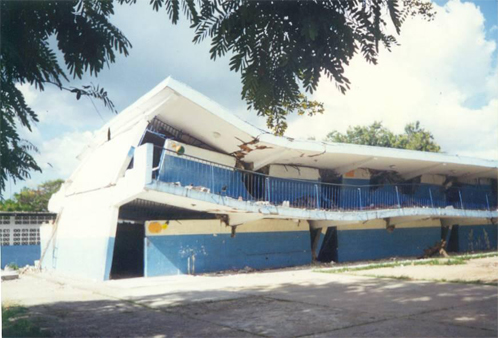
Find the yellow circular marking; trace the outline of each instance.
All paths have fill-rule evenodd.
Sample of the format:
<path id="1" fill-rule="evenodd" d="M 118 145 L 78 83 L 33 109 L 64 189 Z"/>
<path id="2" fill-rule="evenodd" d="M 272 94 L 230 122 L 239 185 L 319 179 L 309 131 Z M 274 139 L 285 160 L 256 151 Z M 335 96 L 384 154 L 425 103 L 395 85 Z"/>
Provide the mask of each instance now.
<path id="1" fill-rule="evenodd" d="M 154 222 L 150 223 L 148 227 L 149 227 L 149 231 L 152 233 L 160 233 L 162 229 L 161 224 L 157 222 Z"/>
<path id="2" fill-rule="evenodd" d="M 168 223 L 165 222 L 162 226 L 162 229 L 167 229 L 168 227 Z"/>

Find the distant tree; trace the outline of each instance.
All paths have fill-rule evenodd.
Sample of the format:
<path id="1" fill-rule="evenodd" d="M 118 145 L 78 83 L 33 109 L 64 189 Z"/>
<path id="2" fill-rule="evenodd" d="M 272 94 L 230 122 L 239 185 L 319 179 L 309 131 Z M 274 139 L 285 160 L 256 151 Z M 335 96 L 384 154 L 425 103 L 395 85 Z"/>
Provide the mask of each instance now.
<path id="1" fill-rule="evenodd" d="M 420 127 L 419 120 L 414 123 L 410 123 L 405 126 L 405 133 L 398 135 L 395 145 L 395 148 L 399 148 L 412 150 L 416 150 L 430 152 L 440 152 L 441 150 L 440 146 L 434 142 L 433 134 Z"/>
<path id="2" fill-rule="evenodd" d="M 20 211 L 43 212 L 48 211 L 48 203 L 52 195 L 57 192 L 64 181 L 59 179 L 57 180 L 47 181 L 37 187 L 36 189 L 24 188 L 18 193 L 14 194 L 14 198 L 0 202 L 0 211 Z"/>
<path id="3" fill-rule="evenodd" d="M 349 127 L 345 135 L 337 131 L 333 131 L 328 134 L 326 138 L 326 141 L 342 143 L 346 143 L 375 146 L 386 147 L 394 147 L 395 142 L 395 135 L 386 128 L 382 126 L 382 122 L 375 121 L 371 126 L 361 126 Z"/>
<path id="4" fill-rule="evenodd" d="M 325 140 L 332 142 L 357 144 L 404 149 L 432 152 L 440 152 L 441 148 L 434 140 L 433 134 L 420 127 L 419 121 L 405 125 L 404 134 L 395 134 L 383 126 L 381 122 L 376 121 L 369 126 L 361 126 L 349 127 L 345 135 L 334 130 L 328 134 Z"/>

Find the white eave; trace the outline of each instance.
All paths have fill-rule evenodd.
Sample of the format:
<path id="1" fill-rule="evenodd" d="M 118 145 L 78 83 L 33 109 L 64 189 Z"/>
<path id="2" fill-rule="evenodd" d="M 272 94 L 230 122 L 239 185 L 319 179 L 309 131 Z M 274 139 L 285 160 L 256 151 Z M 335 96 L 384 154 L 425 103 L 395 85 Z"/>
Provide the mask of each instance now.
<path id="1" fill-rule="evenodd" d="M 360 167 L 382 170 L 394 170 L 407 177 L 423 173 L 442 174 L 451 176 L 497 178 L 498 161 L 487 160 L 440 153 L 434 153 L 368 146 L 294 139 L 276 136 L 253 126 L 232 114 L 215 102 L 184 84 L 169 77 L 126 109 L 101 129 L 95 142 L 91 145 L 89 150 L 105 141 L 108 129 L 114 131 L 142 119 L 150 120 L 156 117 L 168 124 L 193 136 L 224 153 L 233 154 L 242 151 L 240 145 L 246 143 L 253 151 L 241 154 L 243 161 L 253 163 L 256 169 L 270 163 L 290 164 L 333 169 L 343 171 L 351 168 Z M 250 143 L 256 139 L 258 143 Z"/>

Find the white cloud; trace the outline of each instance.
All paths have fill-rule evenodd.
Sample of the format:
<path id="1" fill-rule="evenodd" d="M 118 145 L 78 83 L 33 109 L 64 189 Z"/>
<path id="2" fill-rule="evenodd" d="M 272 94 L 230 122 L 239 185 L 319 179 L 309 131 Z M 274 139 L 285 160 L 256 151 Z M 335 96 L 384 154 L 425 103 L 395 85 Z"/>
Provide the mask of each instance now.
<path id="1" fill-rule="evenodd" d="M 19 126 L 18 131 L 21 138 L 27 140 L 37 147 L 38 153 L 30 152 L 43 172 L 31 172 L 31 178 L 14 184 L 7 184 L 7 198 L 24 187 L 34 187 L 47 180 L 60 179 L 67 179 L 79 163 L 76 158 L 87 144 L 92 140 L 94 133 L 86 130 L 96 130 L 104 123 L 89 102 L 77 101 L 72 94 L 49 88 L 41 93 L 33 87 L 28 85 L 19 86 L 28 104 L 38 115 L 40 122 L 32 125 L 32 130 Z"/>
<path id="2" fill-rule="evenodd" d="M 21 136 L 36 145 L 38 149 L 38 153 L 31 152 L 33 156 L 42 170 L 42 173 L 36 172 L 31 172 L 31 178 L 25 181 L 19 182 L 11 187 L 7 185 L 9 196 L 18 191 L 23 187 L 28 187 L 32 188 L 48 180 L 61 179 L 67 179 L 76 168 L 80 161 L 76 157 L 81 153 L 84 148 L 94 137 L 94 133 L 89 131 L 77 132 L 67 132 L 50 139 L 44 140 L 38 129 L 34 128 L 32 133 L 22 132 Z"/>
<path id="3" fill-rule="evenodd" d="M 48 86 L 41 92 L 29 84 L 17 86 L 23 94 L 28 105 L 37 113 L 42 130 L 44 124 L 48 125 L 52 128 L 59 126 L 75 130 L 84 128 L 89 129 L 95 129 L 102 125 L 113 117 L 113 113 L 102 105 L 100 101 L 94 99 L 95 107 L 92 104 L 89 98 L 84 96 L 79 100 L 77 100 L 75 94 L 67 91 L 62 91 L 55 87 Z"/>
<path id="4" fill-rule="evenodd" d="M 76 157 L 80 154 L 86 145 L 95 137 L 93 132 L 86 131 L 84 132 L 79 132 L 65 133 L 62 135 L 43 142 L 40 148 L 40 153 L 37 157 L 37 161 L 41 167 L 43 171 L 47 172 L 52 171 L 54 176 L 65 179 L 75 170 L 79 162 L 79 161 Z"/>
<path id="5" fill-rule="evenodd" d="M 436 140 L 447 153 L 498 159 L 498 107 L 497 68 L 493 69 L 493 53 L 496 47 L 493 41 L 485 40 L 484 16 L 474 4 L 451 1 L 443 8 L 437 7 L 438 13 L 434 21 L 428 22 L 420 18 L 409 19 L 405 22 L 399 38 L 400 46 L 393 48 L 392 52 L 382 51 L 377 66 L 369 65 L 359 55 L 352 61 L 346 73 L 352 83 L 352 89 L 345 95 L 340 94 L 332 83 L 323 77 L 314 98 L 325 103 L 326 114 L 311 118 L 302 117 L 293 119 L 289 124 L 288 135 L 294 137 L 316 136 L 319 140 L 332 130 L 344 131 L 351 125 L 367 125 L 378 119 L 395 132 L 401 132 L 406 123 L 420 120 L 423 127 L 433 132 Z"/>

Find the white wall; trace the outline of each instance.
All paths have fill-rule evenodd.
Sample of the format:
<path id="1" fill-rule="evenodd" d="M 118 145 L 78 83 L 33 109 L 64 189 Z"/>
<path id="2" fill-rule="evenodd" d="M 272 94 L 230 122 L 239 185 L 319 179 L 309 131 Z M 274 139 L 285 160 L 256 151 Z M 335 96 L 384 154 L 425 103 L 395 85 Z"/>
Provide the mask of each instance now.
<path id="1" fill-rule="evenodd" d="M 311 180 L 317 181 L 321 179 L 320 178 L 319 170 L 315 168 L 304 167 L 300 166 L 288 165 L 269 165 L 269 175 L 274 177 L 285 178 L 289 178 Z"/>
<path id="2" fill-rule="evenodd" d="M 147 123 L 146 121 L 142 121 L 132 128 L 113 136 L 111 128 L 111 140 L 105 142 L 97 147 L 90 153 L 85 158 L 70 178 L 65 183 L 65 194 L 67 195 L 94 190 L 114 184 L 117 180 L 123 166 L 128 159 L 129 153 L 132 147 L 136 147 L 145 130 Z"/>
<path id="3" fill-rule="evenodd" d="M 26 215 L 18 214 L 17 216 L 11 215 L 13 216 L 6 215 L 0 217 L 0 245 L 33 245 L 40 244 L 40 227 L 42 223 L 51 220 L 54 216 L 46 215 Z"/>
<path id="4" fill-rule="evenodd" d="M 54 269 L 65 274 L 98 280 L 108 279 L 112 260 L 112 254 L 118 216 L 118 207 L 114 205 L 112 192 L 110 188 L 87 193 L 74 195 L 66 199 L 56 227 L 56 232 L 42 262 L 42 269 Z M 47 230 L 43 229 L 44 237 L 42 248 L 42 252 L 46 250 L 46 234 L 51 234 L 52 229 L 48 228 Z"/>
<path id="5" fill-rule="evenodd" d="M 132 170 L 123 171 L 130 159 L 130 149 L 136 147 L 147 125 L 147 121 L 139 121 L 131 127 L 122 131 L 116 135 L 111 135 L 111 139 L 93 149 L 86 157 L 83 162 L 69 180 L 65 182 L 64 187 L 50 200 L 49 207 L 51 211 L 59 213 L 59 220 L 54 226 L 55 234 L 49 246 L 47 241 L 42 241 L 42 252 L 47 251 L 41 268 L 54 269 L 64 274 L 79 276 L 96 280 L 109 279 L 118 216 L 119 206 L 132 199 L 144 189 L 144 185 L 150 182 L 152 166 L 152 150 L 151 145 L 144 145 L 136 148 L 134 154 L 136 161 Z M 46 229 L 43 233 L 51 234 L 51 229 Z"/>
<path id="6" fill-rule="evenodd" d="M 164 147 L 171 151 L 170 155 L 175 155 L 174 152 L 176 152 L 176 146 L 183 146 L 185 150 L 184 155 L 192 156 L 201 159 L 228 166 L 235 167 L 236 161 L 234 157 L 220 153 L 208 150 L 190 145 L 180 142 L 174 140 L 168 139 L 165 143 Z"/>

